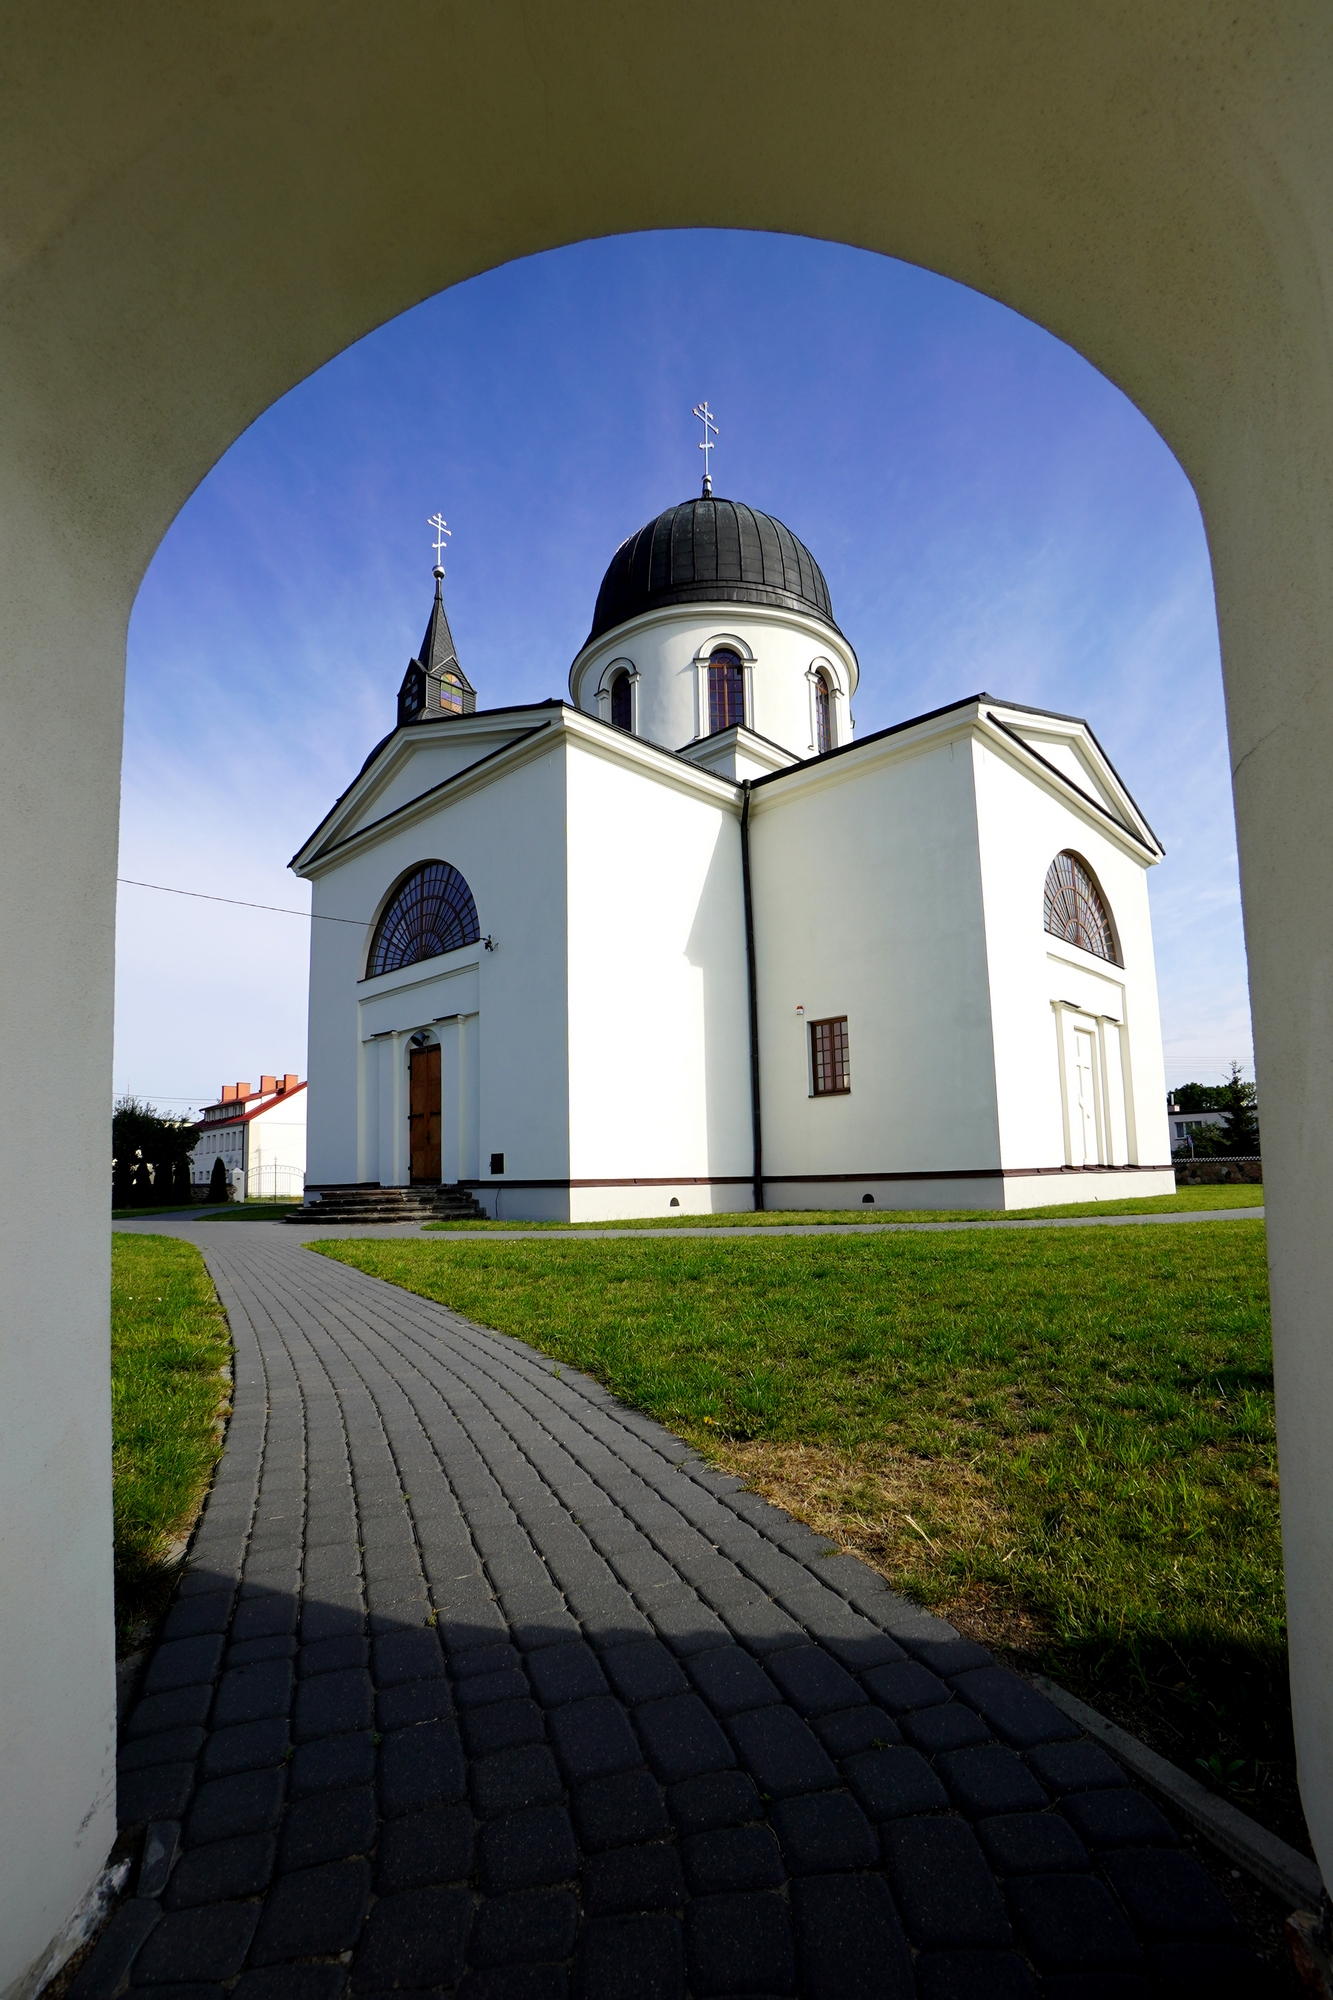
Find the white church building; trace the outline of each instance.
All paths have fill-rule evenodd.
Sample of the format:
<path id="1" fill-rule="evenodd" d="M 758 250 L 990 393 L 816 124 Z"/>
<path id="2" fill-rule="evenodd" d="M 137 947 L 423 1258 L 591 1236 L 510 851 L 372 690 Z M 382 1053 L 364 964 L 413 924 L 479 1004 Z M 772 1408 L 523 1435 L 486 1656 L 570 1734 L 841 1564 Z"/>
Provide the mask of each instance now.
<path id="1" fill-rule="evenodd" d="M 1146 875 L 1163 850 L 1086 722 L 977 694 L 857 740 L 852 715 L 860 671 L 813 556 L 780 521 L 710 492 L 665 511 L 615 551 L 563 701 L 483 709 L 457 662 L 440 583 L 420 653 L 401 684 L 396 724 L 291 863 L 314 893 L 311 927 L 308 1189 L 460 1183 L 494 1216 L 577 1220 L 762 1208 L 1009 1208 L 1174 1191 Z"/>

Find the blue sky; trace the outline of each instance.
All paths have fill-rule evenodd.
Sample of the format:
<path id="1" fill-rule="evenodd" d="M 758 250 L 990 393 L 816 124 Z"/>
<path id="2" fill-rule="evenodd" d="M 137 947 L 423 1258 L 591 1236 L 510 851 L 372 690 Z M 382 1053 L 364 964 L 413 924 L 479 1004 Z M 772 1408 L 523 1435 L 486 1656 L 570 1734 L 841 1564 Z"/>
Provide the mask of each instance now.
<path id="1" fill-rule="evenodd" d="M 271 408 L 234 445 L 179 514 L 145 577 L 130 624 L 120 875 L 303 910 L 309 894 L 285 863 L 393 720 L 396 688 L 425 627 L 432 589 L 429 515 L 441 508 L 453 531 L 445 593 L 461 659 L 484 706 L 562 695 L 606 565 L 619 542 L 663 507 L 696 492 L 702 464 L 691 407 L 706 396 L 719 415 L 714 487 L 783 518 L 817 555 L 863 671 L 855 718 L 862 734 L 978 690 L 1087 717 L 1168 850 L 1151 880 L 1168 1082 L 1220 1079 L 1233 1056 L 1251 1069 L 1251 1045 L 1215 614 L 1203 528 L 1192 489 L 1162 440 L 1124 396 L 1070 349 L 1014 313 L 944 279 L 868 253 L 796 238 L 675 231 L 580 245 L 501 268 L 420 305 L 337 358 Z M 115 1085 L 180 1111 L 208 1102 L 222 1081 L 306 1068 L 306 921 L 122 887 L 119 908 Z"/>

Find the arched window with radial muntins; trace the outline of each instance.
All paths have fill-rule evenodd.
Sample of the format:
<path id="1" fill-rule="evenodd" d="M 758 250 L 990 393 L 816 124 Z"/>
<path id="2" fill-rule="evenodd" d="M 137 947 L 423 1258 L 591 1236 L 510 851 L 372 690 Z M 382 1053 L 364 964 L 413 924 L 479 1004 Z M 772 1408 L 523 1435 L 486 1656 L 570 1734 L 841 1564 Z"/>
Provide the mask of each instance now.
<path id="1" fill-rule="evenodd" d="M 614 678 L 611 689 L 610 720 L 614 726 L 628 732 L 632 730 L 632 692 L 629 672 L 622 670 Z"/>
<path id="2" fill-rule="evenodd" d="M 814 679 L 816 733 L 816 752 L 821 755 L 833 747 L 831 713 L 831 698 L 828 677 L 821 671 L 816 671 Z"/>
<path id="3" fill-rule="evenodd" d="M 708 670 L 709 732 L 714 733 L 734 725 L 744 725 L 744 675 L 742 662 L 738 654 L 730 649 L 718 648 L 711 656 Z"/>
<path id="4" fill-rule="evenodd" d="M 377 925 L 369 958 L 368 977 L 373 977 L 480 941 L 479 920 L 474 900 L 465 878 L 450 863 L 434 860 L 422 864 L 400 883 Z"/>
<path id="5" fill-rule="evenodd" d="M 1073 852 L 1063 851 L 1051 864 L 1046 878 L 1044 894 L 1044 927 L 1047 933 L 1101 958 L 1117 964 L 1121 962 L 1110 917 L 1100 892 L 1085 864 Z"/>

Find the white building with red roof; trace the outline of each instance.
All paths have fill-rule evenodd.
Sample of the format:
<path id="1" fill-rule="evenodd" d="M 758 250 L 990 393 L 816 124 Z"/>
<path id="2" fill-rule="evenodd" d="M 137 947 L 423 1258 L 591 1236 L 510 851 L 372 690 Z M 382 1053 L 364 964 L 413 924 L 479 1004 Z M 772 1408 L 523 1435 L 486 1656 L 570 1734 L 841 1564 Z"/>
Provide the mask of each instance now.
<path id="1" fill-rule="evenodd" d="M 198 1140 L 191 1157 L 191 1180 L 195 1186 L 209 1184 L 216 1160 L 222 1159 L 233 1199 L 300 1198 L 304 1188 L 306 1160 L 306 1083 L 296 1074 L 263 1075 L 256 1091 L 247 1080 L 221 1086 L 219 1101 L 203 1109 Z"/>

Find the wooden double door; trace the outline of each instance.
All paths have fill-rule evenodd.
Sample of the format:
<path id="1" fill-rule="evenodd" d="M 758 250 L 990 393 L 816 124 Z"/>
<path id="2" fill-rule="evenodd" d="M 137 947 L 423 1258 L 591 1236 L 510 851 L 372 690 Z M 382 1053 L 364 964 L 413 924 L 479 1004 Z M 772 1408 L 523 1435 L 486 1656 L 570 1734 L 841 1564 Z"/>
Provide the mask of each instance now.
<path id="1" fill-rule="evenodd" d="M 410 1138 L 410 1177 L 413 1182 L 439 1183 L 441 1179 L 442 1149 L 441 1047 L 437 1042 L 411 1051 L 409 1128 Z"/>
<path id="2" fill-rule="evenodd" d="M 449 1018 L 436 1024 L 434 1040 L 410 1051 L 409 1084 L 409 1177 L 412 1182 L 451 1184 L 477 1178 L 479 1167 L 479 1019 L 474 1015 Z"/>

